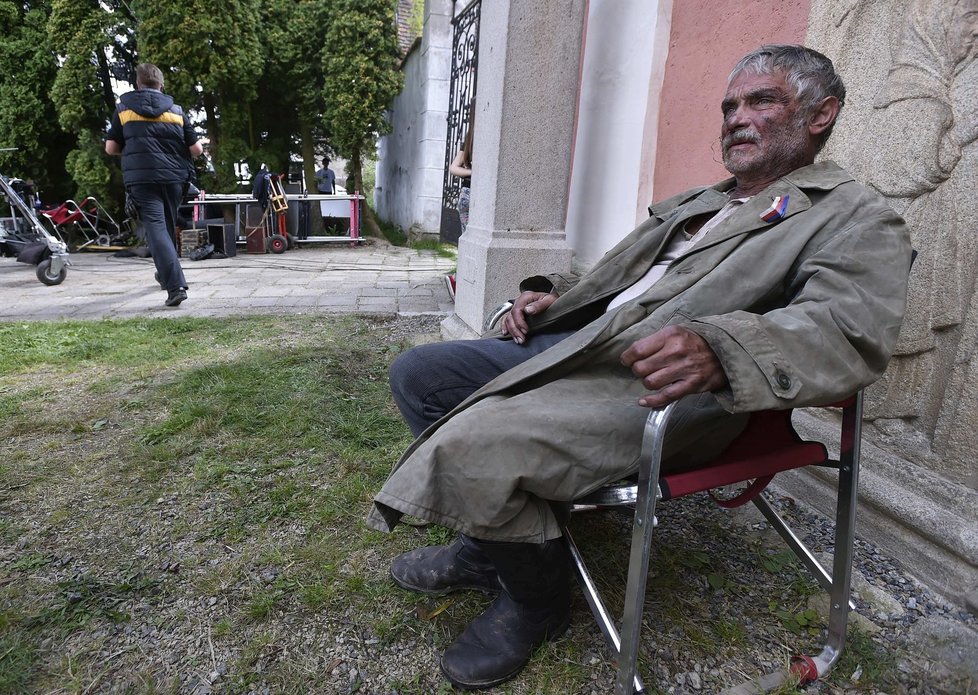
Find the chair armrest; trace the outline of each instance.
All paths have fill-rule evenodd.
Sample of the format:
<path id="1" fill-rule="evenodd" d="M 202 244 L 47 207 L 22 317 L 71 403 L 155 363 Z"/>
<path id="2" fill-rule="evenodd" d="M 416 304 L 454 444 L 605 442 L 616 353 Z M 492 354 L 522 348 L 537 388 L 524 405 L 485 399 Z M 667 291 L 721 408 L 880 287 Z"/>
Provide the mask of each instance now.
<path id="1" fill-rule="evenodd" d="M 499 321 L 506 313 L 510 311 L 513 306 L 513 301 L 506 301 L 499 305 L 488 314 L 483 325 L 483 333 L 487 332 L 493 329 Z"/>

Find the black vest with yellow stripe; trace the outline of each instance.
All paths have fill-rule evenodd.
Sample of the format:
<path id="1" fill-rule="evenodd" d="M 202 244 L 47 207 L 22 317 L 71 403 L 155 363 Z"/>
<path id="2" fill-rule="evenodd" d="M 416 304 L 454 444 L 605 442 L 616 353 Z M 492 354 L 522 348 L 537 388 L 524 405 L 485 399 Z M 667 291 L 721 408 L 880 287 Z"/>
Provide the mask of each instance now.
<path id="1" fill-rule="evenodd" d="M 191 166 L 189 148 L 197 139 L 180 106 L 174 103 L 172 97 L 153 89 L 140 89 L 123 95 L 113 116 L 109 137 L 117 140 L 121 130 L 123 148 L 122 161 L 124 180 L 127 185 L 138 183 L 171 183 L 187 181 Z"/>

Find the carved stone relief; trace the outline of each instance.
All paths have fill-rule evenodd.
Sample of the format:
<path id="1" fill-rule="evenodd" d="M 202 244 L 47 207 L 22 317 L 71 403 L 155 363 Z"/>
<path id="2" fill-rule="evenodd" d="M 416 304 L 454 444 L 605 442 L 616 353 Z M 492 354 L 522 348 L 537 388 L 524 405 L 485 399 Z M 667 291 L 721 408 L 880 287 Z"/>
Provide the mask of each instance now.
<path id="1" fill-rule="evenodd" d="M 978 484 L 978 214 L 978 0 L 915 0 L 888 2 L 860 0 L 833 4 L 829 11 L 835 27 L 822 49 L 837 62 L 851 94 L 839 131 L 850 133 L 829 143 L 826 153 L 885 196 L 910 224 L 917 257 L 911 276 L 907 312 L 896 353 L 884 378 L 868 392 L 867 411 L 883 438 L 896 442 L 902 454 L 975 489 Z"/>

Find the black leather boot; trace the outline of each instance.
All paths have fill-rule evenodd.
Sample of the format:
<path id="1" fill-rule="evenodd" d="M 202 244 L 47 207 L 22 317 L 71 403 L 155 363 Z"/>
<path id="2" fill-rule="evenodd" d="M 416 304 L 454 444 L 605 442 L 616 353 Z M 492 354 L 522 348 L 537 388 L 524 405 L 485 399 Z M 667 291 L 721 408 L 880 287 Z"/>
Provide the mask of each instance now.
<path id="1" fill-rule="evenodd" d="M 442 672 L 455 686 L 466 689 L 489 688 L 514 677 L 525 667 L 535 650 L 545 641 L 557 638 L 567 629 L 570 619 L 570 563 L 569 552 L 563 539 L 556 539 L 543 544 L 475 542 L 495 565 L 503 590 L 490 607 L 472 622 L 453 644 L 447 648 L 440 662 Z"/>
<path id="2" fill-rule="evenodd" d="M 501 589 L 493 563 L 470 538 L 459 533 L 459 539 L 450 546 L 430 546 L 399 555 L 391 562 L 390 573 L 393 581 L 403 588 L 423 594 L 440 595 L 462 590 L 476 590 L 491 594 L 498 593 Z"/>

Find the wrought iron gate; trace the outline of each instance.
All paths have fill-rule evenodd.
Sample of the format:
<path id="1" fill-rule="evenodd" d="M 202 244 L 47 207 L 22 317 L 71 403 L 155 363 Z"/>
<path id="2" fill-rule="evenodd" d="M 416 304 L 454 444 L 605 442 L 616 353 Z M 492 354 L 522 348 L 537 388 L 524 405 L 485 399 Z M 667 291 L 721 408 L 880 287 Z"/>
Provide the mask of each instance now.
<path id="1" fill-rule="evenodd" d="M 461 230 L 456 207 L 460 189 L 460 180 L 449 173 L 449 165 L 462 146 L 472 115 L 475 103 L 478 54 L 479 25 L 481 0 L 473 0 L 455 15 L 453 21 L 453 44 L 450 86 L 450 98 L 447 119 L 447 130 L 440 229 L 440 240 L 449 243 L 457 243 Z"/>

